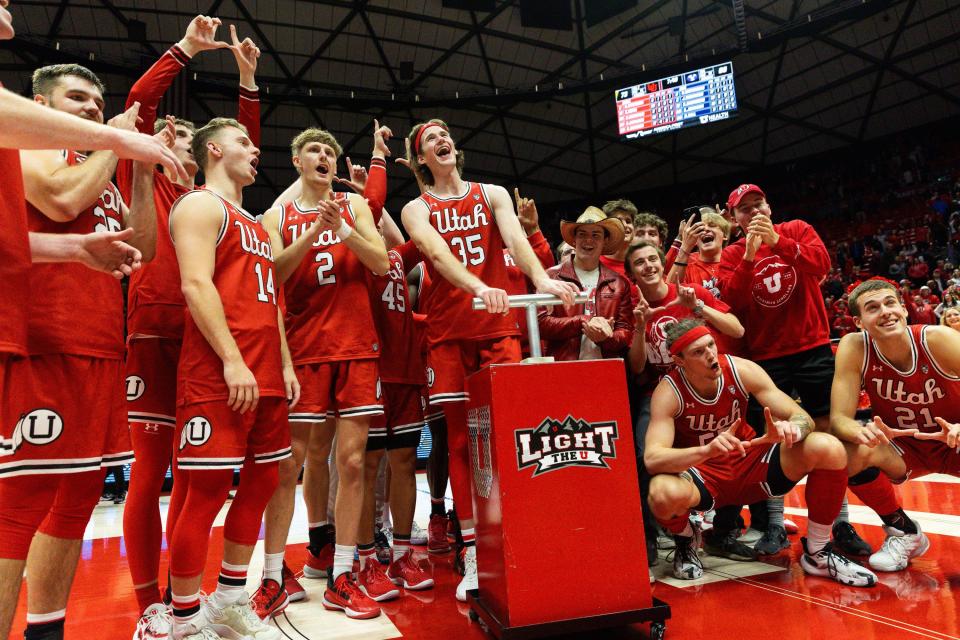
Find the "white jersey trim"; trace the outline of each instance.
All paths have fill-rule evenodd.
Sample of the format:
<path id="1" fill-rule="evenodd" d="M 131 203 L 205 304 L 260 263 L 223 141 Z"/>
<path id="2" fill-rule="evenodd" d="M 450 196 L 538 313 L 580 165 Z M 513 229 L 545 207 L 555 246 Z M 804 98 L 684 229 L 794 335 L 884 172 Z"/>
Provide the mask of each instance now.
<path id="1" fill-rule="evenodd" d="M 924 353 L 937 373 L 946 379 L 953 381 L 960 381 L 960 377 L 954 376 L 946 373 L 933 355 L 931 350 L 927 342 L 927 331 L 930 325 L 922 327 L 921 332 L 921 336 L 920 345 Z"/>

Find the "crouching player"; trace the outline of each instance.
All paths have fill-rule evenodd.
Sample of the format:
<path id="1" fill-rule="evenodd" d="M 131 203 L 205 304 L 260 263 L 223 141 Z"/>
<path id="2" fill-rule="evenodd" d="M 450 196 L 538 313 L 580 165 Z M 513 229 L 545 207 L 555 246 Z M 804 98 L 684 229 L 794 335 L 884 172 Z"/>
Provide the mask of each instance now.
<path id="1" fill-rule="evenodd" d="M 673 573 L 679 579 L 697 579 L 704 573 L 696 551 L 696 536 L 688 517 L 690 509 L 703 511 L 732 504 L 748 504 L 764 498 L 787 494 L 805 475 L 809 522 L 800 563 L 806 573 L 830 578 L 848 586 L 874 586 L 876 575 L 836 553 L 830 544 L 831 526 L 838 513 L 846 490 L 846 457 L 843 445 L 832 435 L 814 431 L 813 419 L 786 394 L 779 390 L 760 367 L 751 361 L 719 353 L 713 337 L 705 326 L 691 318 L 667 326 L 667 346 L 677 366 L 662 378 L 651 400 L 651 418 L 646 439 L 645 463 L 652 476 L 648 501 L 655 518 L 677 538 Z M 766 435 L 750 440 L 755 435 L 742 419 L 751 393 L 764 408 Z"/>
<path id="2" fill-rule="evenodd" d="M 946 326 L 907 325 L 907 314 L 897 286 L 888 280 L 872 279 L 857 285 L 849 295 L 849 309 L 861 332 L 846 335 L 839 344 L 831 404 L 831 429 L 848 449 L 851 490 L 881 517 L 887 537 L 881 548 L 869 558 L 870 567 L 878 571 L 900 571 L 929 548 L 930 541 L 901 508 L 890 484 L 937 472 L 960 477 L 960 412 L 955 401 L 960 395 L 960 335 Z M 864 425 L 854 419 L 860 388 L 867 390 L 874 419 Z"/>

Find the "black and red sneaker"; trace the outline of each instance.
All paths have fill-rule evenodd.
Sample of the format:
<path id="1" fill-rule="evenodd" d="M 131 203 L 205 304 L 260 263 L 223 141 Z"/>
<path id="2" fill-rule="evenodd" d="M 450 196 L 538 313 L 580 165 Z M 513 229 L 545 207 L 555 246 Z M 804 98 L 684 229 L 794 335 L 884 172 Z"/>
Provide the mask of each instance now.
<path id="1" fill-rule="evenodd" d="M 331 525 L 325 525 L 309 532 L 311 541 L 307 548 L 307 557 L 303 569 L 303 577 L 308 578 L 327 578 L 329 569 L 332 567 L 335 548 L 335 528 Z"/>
<path id="2" fill-rule="evenodd" d="M 326 609 L 343 611 L 349 618 L 358 619 L 365 619 L 374 618 L 380 615 L 381 611 L 377 603 L 363 593 L 349 573 L 343 573 L 334 580 L 328 579 L 328 584 L 323 597 L 323 605 Z"/>
<path id="3" fill-rule="evenodd" d="M 258 589 L 251 598 L 250 605 L 254 613 L 263 621 L 267 621 L 284 610 L 289 605 L 289 598 L 287 593 L 283 586 L 274 579 L 265 578 Z"/>

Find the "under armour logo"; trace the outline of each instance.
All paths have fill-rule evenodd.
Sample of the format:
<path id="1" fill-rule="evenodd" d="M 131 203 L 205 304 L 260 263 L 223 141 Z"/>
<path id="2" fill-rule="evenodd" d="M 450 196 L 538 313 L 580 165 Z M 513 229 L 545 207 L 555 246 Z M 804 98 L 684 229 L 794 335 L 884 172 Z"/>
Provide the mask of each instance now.
<path id="1" fill-rule="evenodd" d="M 686 403 L 685 402 L 685 407 L 688 408 L 692 408 L 694 407 L 694 403 L 690 402 Z"/>
<path id="2" fill-rule="evenodd" d="M 883 367 L 879 365 L 873 365 L 872 368 L 873 371 L 882 371 L 883 369 Z"/>

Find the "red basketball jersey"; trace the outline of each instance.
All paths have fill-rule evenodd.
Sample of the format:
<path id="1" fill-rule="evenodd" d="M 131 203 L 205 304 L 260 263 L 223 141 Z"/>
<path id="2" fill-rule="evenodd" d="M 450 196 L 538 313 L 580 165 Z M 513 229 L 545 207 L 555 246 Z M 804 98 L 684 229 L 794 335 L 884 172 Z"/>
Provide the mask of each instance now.
<path id="1" fill-rule="evenodd" d="M 868 395 L 873 415 L 879 417 L 888 425 L 895 428 L 908 429 L 916 428 L 922 431 L 937 432 L 941 429 L 934 421 L 934 417 L 939 417 L 951 422 L 957 422 L 960 418 L 957 401 L 960 396 L 960 378 L 946 374 L 933 357 L 926 342 L 927 325 L 913 325 L 908 327 L 911 349 L 913 354 L 912 365 L 908 371 L 899 371 L 880 353 L 876 343 L 863 331 L 865 357 L 862 372 L 862 385 Z"/>
<path id="2" fill-rule="evenodd" d="M 666 327 L 684 318 L 693 317 L 693 311 L 680 304 L 665 306 L 677 299 L 677 284 L 669 283 L 668 288 L 668 293 L 663 299 L 650 302 L 650 306 L 654 308 L 662 307 L 662 309 L 654 313 L 646 323 L 645 334 L 645 345 L 648 367 L 660 377 L 673 368 L 673 359 L 666 344 Z M 695 292 L 697 298 L 703 301 L 705 305 L 722 312 L 729 312 L 729 305 L 715 298 L 712 293 L 697 284 L 691 284 Z M 721 333 L 711 326 L 707 325 L 718 345 L 722 344 L 719 338 Z"/>
<path id="3" fill-rule="evenodd" d="M 368 287 L 368 269 L 332 230 L 321 233 L 283 287 L 286 306 L 285 323 L 290 351 L 294 364 L 301 364 L 375 358 L 379 357 L 380 344 L 374 324 Z M 279 222 L 284 246 L 288 246 L 310 227 L 317 218 L 317 211 L 302 209 L 295 200 L 285 205 Z M 355 216 L 345 193 L 337 193 L 334 198 L 341 204 L 341 214 L 348 225 L 355 226 Z"/>
<path id="4" fill-rule="evenodd" d="M 154 185 L 153 194 L 158 228 L 155 257 L 149 262 L 143 263 L 142 268 L 130 276 L 128 291 L 127 331 L 130 336 L 141 335 L 180 339 L 183 334 L 185 302 L 182 293 L 176 254 L 169 231 L 169 214 L 174 202 L 190 190 L 171 181 L 159 171 L 154 171 Z M 132 176 L 129 167 L 123 173 L 118 169 L 118 181 L 121 191 L 129 200 L 132 191 L 131 180 Z"/>
<path id="5" fill-rule="evenodd" d="M 719 359 L 721 373 L 715 394 L 711 397 L 705 398 L 698 394 L 686 378 L 681 368 L 676 368 L 667 373 L 663 378 L 670 386 L 676 395 L 680 408 L 675 417 L 675 425 L 674 448 L 681 448 L 703 446 L 713 440 L 719 432 L 728 428 L 735 420 L 745 417 L 749 395 L 739 377 L 733 358 L 728 355 L 721 355 Z M 754 436 L 751 429 L 744 422 L 736 434 L 743 439 Z"/>
<path id="6" fill-rule="evenodd" d="M 420 351 L 419 330 L 414 323 L 406 278 L 407 265 L 417 264 L 419 252 L 411 240 L 387 252 L 391 269 L 383 276 L 370 275 L 370 295 L 375 325 L 383 345 L 379 366 L 381 382 L 419 385 L 426 384 L 425 367 Z"/>
<path id="7" fill-rule="evenodd" d="M 0 224 L 4 230 L 4 237 L 0 244 L 0 279 L 3 283 L 3 294 L 0 298 L 0 315 L 3 319 L 3 330 L 0 334 L 0 353 L 16 354 L 22 356 L 27 354 L 27 310 L 31 295 L 29 288 L 29 278 L 31 263 L 22 175 L 18 150 L 0 148 Z"/>
<path id="8" fill-rule="evenodd" d="M 209 191 L 204 191 L 217 197 L 223 211 L 223 219 L 218 237 L 213 280 L 221 299 L 228 327 L 246 364 L 256 378 L 261 396 L 286 396 L 283 381 L 273 257 L 270 240 L 266 231 L 253 216 Z M 223 375 L 223 362 L 209 344 L 192 318 L 187 313 L 178 372 L 178 406 L 227 398 L 229 394 Z M 171 209 L 171 217 L 175 214 L 177 204 L 185 197 L 208 197 L 189 193 L 178 200 Z"/>
<path id="9" fill-rule="evenodd" d="M 113 359 L 122 359 L 124 354 L 122 289 L 119 282 L 109 274 L 96 272 L 79 263 L 35 264 L 30 271 L 30 291 L 28 317 L 29 355 L 64 354 Z M 123 228 L 121 195 L 113 183 L 109 183 L 95 203 L 70 222 L 55 222 L 27 203 L 28 227 L 30 231 L 61 234 L 86 234 L 102 231 L 119 231 Z M 70 166 L 83 162 L 85 157 L 72 151 L 63 151 L 65 160 Z"/>
<path id="10" fill-rule="evenodd" d="M 468 270 L 490 287 L 509 290 L 510 282 L 503 256 L 505 245 L 494 217 L 493 210 L 485 191 L 485 186 L 479 183 L 467 183 L 465 195 L 449 198 L 441 198 L 427 191 L 419 199 L 428 206 L 430 224 L 440 233 L 453 255 L 459 259 Z M 430 293 L 423 308 L 428 318 L 428 341 L 432 344 L 449 340 L 485 339 L 520 334 L 515 319 L 512 315 L 489 314 L 485 311 L 475 311 L 472 307 L 472 294 L 452 285 L 438 273 L 433 265 L 427 261 L 427 268 L 431 271 L 432 283 Z"/>

